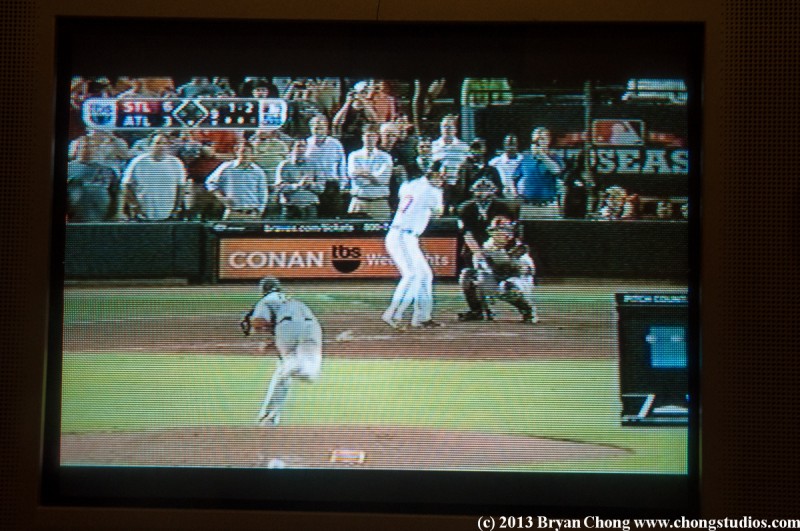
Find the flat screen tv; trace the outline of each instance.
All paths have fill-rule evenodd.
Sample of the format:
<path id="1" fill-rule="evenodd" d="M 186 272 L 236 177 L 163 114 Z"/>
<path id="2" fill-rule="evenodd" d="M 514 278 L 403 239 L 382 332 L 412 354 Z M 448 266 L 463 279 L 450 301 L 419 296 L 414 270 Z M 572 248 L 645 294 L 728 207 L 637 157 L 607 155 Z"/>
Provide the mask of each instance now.
<path id="1" fill-rule="evenodd" d="M 57 20 L 57 70 L 51 306 L 42 479 L 43 502 L 53 506 L 152 507 L 421 514 L 607 517 L 690 514 L 697 509 L 699 468 L 699 206 L 703 25 L 684 23 L 443 23 L 270 21 L 62 17 Z M 475 521 L 487 529 L 503 520 Z M 522 518 L 523 528 L 541 524 Z"/>

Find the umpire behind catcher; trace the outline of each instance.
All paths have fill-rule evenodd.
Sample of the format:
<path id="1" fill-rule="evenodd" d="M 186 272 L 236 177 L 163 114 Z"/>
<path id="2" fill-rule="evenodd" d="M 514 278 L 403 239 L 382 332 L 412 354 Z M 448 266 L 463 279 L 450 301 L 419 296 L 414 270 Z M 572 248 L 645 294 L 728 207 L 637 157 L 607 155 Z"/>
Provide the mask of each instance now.
<path id="1" fill-rule="evenodd" d="M 262 297 L 254 307 L 242 320 L 240 324 L 243 332 L 248 335 L 252 329 L 272 332 L 280 360 L 273 374 L 258 417 L 258 422 L 262 425 L 278 426 L 283 408 L 288 398 L 290 388 L 294 378 L 312 382 L 318 378 L 321 370 L 322 348 L 322 329 L 313 312 L 302 302 L 291 298 L 284 294 L 279 280 L 274 277 L 264 277 L 259 284 Z"/>
<path id="2" fill-rule="evenodd" d="M 470 188 L 473 198 L 459 205 L 457 213 L 459 229 L 463 232 L 464 246 L 462 252 L 462 268 L 459 281 L 469 306 L 467 311 L 459 313 L 459 320 L 480 320 L 491 317 L 484 314 L 484 310 L 478 302 L 477 294 L 472 293 L 475 277 L 474 260 L 484 260 L 483 245 L 489 238 L 488 228 L 494 219 L 499 216 L 509 220 L 515 221 L 517 216 L 514 208 L 497 198 L 499 190 L 496 184 L 489 179 L 483 178 L 475 182 Z"/>

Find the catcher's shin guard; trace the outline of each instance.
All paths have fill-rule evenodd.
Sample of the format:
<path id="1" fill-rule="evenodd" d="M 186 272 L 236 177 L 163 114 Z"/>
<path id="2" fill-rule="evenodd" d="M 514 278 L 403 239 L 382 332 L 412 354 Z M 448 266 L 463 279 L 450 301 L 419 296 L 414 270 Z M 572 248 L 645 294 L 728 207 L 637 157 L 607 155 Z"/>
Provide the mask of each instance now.
<path id="1" fill-rule="evenodd" d="M 516 288 L 512 283 L 503 283 L 502 299 L 507 302 L 518 310 L 522 316 L 524 320 L 531 320 L 535 313 L 535 309 L 527 299 L 524 293 Z"/>
<path id="2" fill-rule="evenodd" d="M 477 293 L 481 311 L 486 316 L 486 320 L 493 321 L 495 315 L 491 309 L 491 305 L 495 303 L 498 297 L 496 276 L 493 271 L 485 270 L 480 270 L 478 273 L 478 279 L 476 283 Z"/>
<path id="3" fill-rule="evenodd" d="M 459 283 L 464 295 L 471 314 L 481 314 L 483 310 L 482 296 L 479 294 L 478 283 L 478 279 L 477 270 L 470 268 L 463 269 L 459 278 Z"/>
<path id="4" fill-rule="evenodd" d="M 459 321 L 482 321 L 484 318 L 483 313 L 479 311 L 467 310 L 469 311 L 459 313 L 458 316 Z"/>
<path id="5" fill-rule="evenodd" d="M 535 307 L 530 304 L 523 298 L 519 297 L 521 298 L 511 300 L 507 299 L 509 303 L 517 309 L 521 315 L 524 322 L 530 322 L 538 320 L 536 316 L 536 311 Z"/>

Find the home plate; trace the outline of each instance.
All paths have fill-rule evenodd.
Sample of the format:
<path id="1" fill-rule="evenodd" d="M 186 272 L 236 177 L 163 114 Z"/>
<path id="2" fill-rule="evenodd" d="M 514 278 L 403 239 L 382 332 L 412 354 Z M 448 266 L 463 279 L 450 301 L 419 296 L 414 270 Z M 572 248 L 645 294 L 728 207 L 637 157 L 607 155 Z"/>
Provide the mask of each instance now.
<path id="1" fill-rule="evenodd" d="M 335 449 L 331 452 L 330 461 L 332 463 L 355 464 L 363 464 L 366 456 L 366 452 L 362 450 L 340 449 Z"/>
<path id="2" fill-rule="evenodd" d="M 353 339 L 353 331 L 351 330 L 345 330 L 336 336 L 335 341 L 339 342 L 350 341 Z"/>
<path id="3" fill-rule="evenodd" d="M 234 343 L 230 342 L 227 342 L 223 343 L 212 343 L 210 346 L 213 348 L 241 348 L 242 346 L 242 342 L 236 342 Z M 253 341 L 249 343 L 252 345 Z"/>

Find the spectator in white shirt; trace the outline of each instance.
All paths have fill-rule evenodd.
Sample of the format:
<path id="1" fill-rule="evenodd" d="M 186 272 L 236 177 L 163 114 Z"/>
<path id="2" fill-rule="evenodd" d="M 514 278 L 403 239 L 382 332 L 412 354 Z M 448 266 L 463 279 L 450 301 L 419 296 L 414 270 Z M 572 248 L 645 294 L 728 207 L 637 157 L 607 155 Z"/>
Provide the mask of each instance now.
<path id="1" fill-rule="evenodd" d="M 507 199 L 512 199 L 516 198 L 517 194 L 514 178 L 514 173 L 519 165 L 522 158 L 522 156 L 519 152 L 517 135 L 509 134 L 504 138 L 503 143 L 504 152 L 500 155 L 495 157 L 489 161 L 489 165 L 494 167 L 499 171 L 503 185 L 503 196 Z"/>
<path id="2" fill-rule="evenodd" d="M 128 218 L 148 220 L 164 220 L 177 215 L 183 204 L 182 197 L 186 182 L 186 170 L 181 160 L 174 156 L 167 154 L 172 143 L 168 136 L 163 134 L 155 134 L 151 140 L 150 151 L 135 158 L 127 165 L 121 185 L 124 200 L 120 202 L 120 217 L 127 208 Z"/>
<path id="3" fill-rule="evenodd" d="M 306 159 L 317 167 L 322 178 L 326 181 L 332 180 L 337 181 L 341 190 L 345 190 L 347 182 L 345 153 L 341 143 L 336 139 L 328 135 L 329 131 L 328 119 L 324 115 L 320 114 L 313 117 L 309 122 L 310 129 L 312 134 L 307 139 Z"/>
<path id="4" fill-rule="evenodd" d="M 389 205 L 389 183 L 394 162 L 389 154 L 376 148 L 380 137 L 377 127 L 373 126 L 366 126 L 362 136 L 363 148 L 351 153 L 348 158 L 348 174 L 351 180 L 351 193 L 352 197 L 348 213 L 363 213 L 374 219 L 389 219 L 391 212 Z"/>
<path id="5" fill-rule="evenodd" d="M 454 213 L 458 198 L 457 190 L 458 168 L 462 165 L 469 155 L 469 146 L 457 137 L 457 116 L 449 115 L 441 119 L 440 126 L 441 136 L 432 142 L 432 161 L 441 161 L 442 168 L 445 173 L 445 182 L 443 191 L 446 214 Z"/>

